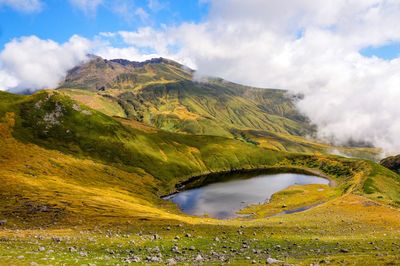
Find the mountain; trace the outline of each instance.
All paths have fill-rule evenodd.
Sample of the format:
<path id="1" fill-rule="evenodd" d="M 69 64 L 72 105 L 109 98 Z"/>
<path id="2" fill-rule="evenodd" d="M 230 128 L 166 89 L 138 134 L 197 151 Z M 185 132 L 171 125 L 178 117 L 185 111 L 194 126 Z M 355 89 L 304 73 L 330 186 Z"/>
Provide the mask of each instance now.
<path id="1" fill-rule="evenodd" d="M 380 161 L 380 164 L 389 169 L 397 173 L 400 173 L 400 155 L 395 155 L 397 156 L 392 156 L 385 158 Z"/>
<path id="2" fill-rule="evenodd" d="M 238 134 L 236 130 L 266 130 L 274 132 L 298 135 L 309 134 L 313 131 L 306 118 L 297 111 L 294 104 L 296 97 L 292 96 L 281 90 L 261 89 L 253 88 L 231 83 L 220 79 L 209 79 L 202 82 L 193 81 L 193 71 L 173 61 L 162 58 L 154 59 L 143 62 L 132 62 L 125 60 L 107 60 L 97 57 L 88 62 L 73 69 L 69 72 L 60 88 L 83 89 L 109 99 L 113 103 L 114 108 L 110 107 L 108 114 L 122 116 L 146 123 L 165 130 L 195 134 L 227 136 Z M 74 98 L 74 92 L 68 91 Z M 114 114 L 112 110 L 118 110 Z"/>
<path id="3" fill-rule="evenodd" d="M 0 91 L 0 265 L 23 265 L 43 263 L 74 265 L 119 265 L 137 262 L 145 264 L 154 263 L 211 264 L 230 263 L 234 265 L 263 264 L 279 261 L 299 265 L 319 263 L 364 265 L 366 260 L 375 265 L 394 264 L 398 259 L 397 243 L 399 238 L 400 176 L 373 161 L 326 154 L 334 148 L 339 153 L 366 155 L 375 152 L 368 148 L 334 147 L 307 138 L 305 134 L 312 133 L 313 127 L 295 109 L 295 98 L 280 90 L 262 90 L 214 79 L 198 82 L 192 80 L 193 73 L 176 63 L 160 59 L 140 63 L 96 58 L 72 70 L 67 78 L 69 86 L 53 90 L 44 90 L 24 96 Z M 253 176 L 273 172 L 289 172 L 310 174 L 328 178 L 332 185 L 295 185 L 278 192 L 267 202 L 249 206 L 241 210 L 245 216 L 230 220 L 219 220 L 185 215 L 176 205 L 161 198 L 189 180 L 210 180 L 218 175 L 249 173 Z M 114 70 L 146 77 L 146 81 L 125 82 L 112 78 Z"/>
<path id="4" fill-rule="evenodd" d="M 240 85 L 217 78 L 198 78 L 194 71 L 176 62 L 162 58 L 157 58 L 142 62 L 134 62 L 120 59 L 108 60 L 93 56 L 89 61 L 76 67 L 69 71 L 64 82 L 57 88 L 68 96 L 107 115 L 135 120 L 166 131 L 196 135 L 209 135 L 226 137 L 240 140 L 273 150 L 296 151 L 311 152 L 309 151 L 326 152 L 333 148 L 329 145 L 310 140 L 307 136 L 313 136 L 315 129 L 306 117 L 300 113 L 296 107 L 296 102 L 301 96 L 291 95 L 287 91 L 275 89 L 263 89 Z M 371 157 L 377 152 L 372 149 L 360 149 L 351 151 Z M 345 154 L 345 148 L 338 148 Z"/>

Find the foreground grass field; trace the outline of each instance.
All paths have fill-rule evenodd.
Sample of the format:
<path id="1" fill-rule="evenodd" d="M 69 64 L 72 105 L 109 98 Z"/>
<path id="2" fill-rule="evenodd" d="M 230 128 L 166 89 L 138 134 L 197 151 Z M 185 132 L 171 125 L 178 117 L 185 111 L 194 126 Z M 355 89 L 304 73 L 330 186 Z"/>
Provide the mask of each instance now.
<path id="1" fill-rule="evenodd" d="M 400 260 L 400 176 L 370 161 L 319 154 L 291 153 L 266 149 L 244 141 L 215 136 L 194 136 L 163 131 L 121 118 L 115 119 L 79 104 L 61 94 L 44 92 L 31 96 L 19 96 L 0 93 L 0 265 L 122 265 L 135 262 L 161 264 L 263 264 L 268 263 L 306 265 L 314 264 L 349 265 L 397 265 Z M 176 184 L 194 176 L 210 173 L 244 169 L 278 169 L 282 171 L 305 171 L 327 177 L 336 185 L 330 188 L 313 185 L 291 187 L 274 195 L 271 204 L 249 207 L 252 217 L 223 220 L 186 216 L 172 203 L 161 200 L 160 196 L 173 191 Z M 283 202 L 290 209 L 311 205 L 315 206 L 303 212 L 276 216 Z"/>

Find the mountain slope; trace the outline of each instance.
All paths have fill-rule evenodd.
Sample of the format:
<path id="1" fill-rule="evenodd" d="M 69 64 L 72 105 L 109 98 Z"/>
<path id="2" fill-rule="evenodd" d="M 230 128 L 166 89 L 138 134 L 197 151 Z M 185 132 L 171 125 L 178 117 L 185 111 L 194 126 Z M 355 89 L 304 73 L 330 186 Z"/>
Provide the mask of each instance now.
<path id="1" fill-rule="evenodd" d="M 395 155 L 397 156 L 392 156 L 385 158 L 380 161 L 380 164 L 389 169 L 397 173 L 400 173 L 400 155 Z"/>
<path id="2" fill-rule="evenodd" d="M 144 263 L 150 263 L 154 256 L 166 259 L 177 258 L 175 246 L 184 251 L 178 255 L 181 263 L 196 264 L 200 253 L 204 264 L 220 264 L 222 255 L 235 265 L 247 265 L 249 256 L 262 264 L 268 255 L 294 264 L 309 265 L 324 258 L 335 264 L 364 264 L 366 259 L 375 265 L 390 263 L 399 259 L 397 245 L 400 231 L 398 206 L 400 201 L 400 179 L 398 175 L 370 161 L 324 155 L 291 153 L 269 150 L 248 142 L 219 136 L 193 135 L 164 131 L 131 119 L 108 116 L 75 101 L 60 91 L 42 91 L 33 95 L 23 96 L 0 92 L 0 263 L 6 265 L 25 265 L 31 262 L 51 262 L 55 264 L 128 264 L 138 257 Z M 159 196 L 169 192 L 179 183 L 195 175 L 216 172 L 260 168 L 284 171 L 301 171 L 322 175 L 334 181 L 335 187 L 318 188 L 315 192 L 327 199 L 322 203 L 306 194 L 299 194 L 300 188 L 289 188 L 280 193 L 292 198 L 285 202 L 288 208 L 300 196 L 314 207 L 304 212 L 265 218 L 263 206 L 257 206 L 250 217 L 224 221 L 201 217 L 190 217 L 182 213 L 172 203 L 162 200 Z M 372 246 L 370 242 L 379 243 L 379 250 Z M 312 250 L 320 249 L 317 258 Z"/>
<path id="3" fill-rule="evenodd" d="M 109 115 L 121 116 L 121 110 L 125 111 L 124 116 L 170 131 L 204 135 L 235 136 L 235 130 L 255 129 L 297 135 L 302 135 L 312 133 L 312 128 L 305 117 L 298 112 L 295 107 L 296 98 L 281 90 L 261 89 L 243 86 L 218 79 L 209 79 L 202 82 L 193 81 L 193 71 L 175 62 L 165 59 L 154 59 L 140 63 L 123 60 L 105 60 L 97 57 L 88 62 L 71 70 L 60 87 L 68 95 L 94 108 L 104 105 L 97 101 L 107 102 L 108 108 L 104 111 Z M 82 97 L 82 90 L 86 90 L 86 96 Z"/>
<path id="4" fill-rule="evenodd" d="M 94 57 L 87 62 L 72 69 L 68 74 L 65 80 L 59 87 L 59 91 L 79 102 L 110 116 L 126 118 L 132 121 L 138 121 L 163 130 L 194 135 L 209 135 L 226 137 L 236 139 L 271 150 L 303 152 L 316 152 L 323 153 L 338 152 L 343 154 L 374 159 L 380 150 L 370 148 L 356 148 L 336 147 L 310 139 L 305 136 L 312 136 L 315 129 L 309 122 L 296 108 L 296 102 L 299 98 L 282 90 L 254 88 L 233 83 L 221 79 L 211 78 L 198 80 L 194 72 L 185 66 L 167 59 L 159 58 L 141 62 L 133 62 L 119 59 L 113 60 L 106 60 L 99 57 Z"/>

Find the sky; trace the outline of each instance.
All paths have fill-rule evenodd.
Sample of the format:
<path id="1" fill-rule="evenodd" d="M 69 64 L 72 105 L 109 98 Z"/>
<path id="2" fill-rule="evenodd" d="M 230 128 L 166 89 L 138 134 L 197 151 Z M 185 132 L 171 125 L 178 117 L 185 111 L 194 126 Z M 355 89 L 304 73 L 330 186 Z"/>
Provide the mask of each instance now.
<path id="1" fill-rule="evenodd" d="M 247 0 L 84 0 L 0 0 L 0 89 L 15 92 L 56 87 L 69 69 L 87 59 L 87 53 L 96 54 L 108 59 L 121 58 L 138 61 L 161 56 L 178 61 L 197 70 L 198 75 L 216 76 L 240 83 L 259 87 L 284 89 L 292 93 L 301 93 L 305 97 L 296 105 L 318 128 L 318 138 L 338 144 L 344 144 L 350 140 L 367 142 L 383 148 L 387 154 L 400 153 L 400 109 L 398 103 L 400 92 L 400 2 L 396 0 Z"/>

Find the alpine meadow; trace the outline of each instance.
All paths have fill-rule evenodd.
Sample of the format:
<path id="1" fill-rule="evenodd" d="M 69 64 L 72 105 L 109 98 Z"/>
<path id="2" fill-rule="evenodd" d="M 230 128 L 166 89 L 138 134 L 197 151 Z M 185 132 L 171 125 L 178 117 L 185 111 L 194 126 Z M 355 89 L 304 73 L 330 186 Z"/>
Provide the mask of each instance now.
<path id="1" fill-rule="evenodd" d="M 397 104 L 400 94 L 400 34 L 393 26 L 400 21 L 400 2 L 387 0 L 314 1 L 224 0 L 157 1 L 103 0 L 90 1 L 0 0 L 0 265 L 282 265 L 400 265 L 400 128 Z"/>

